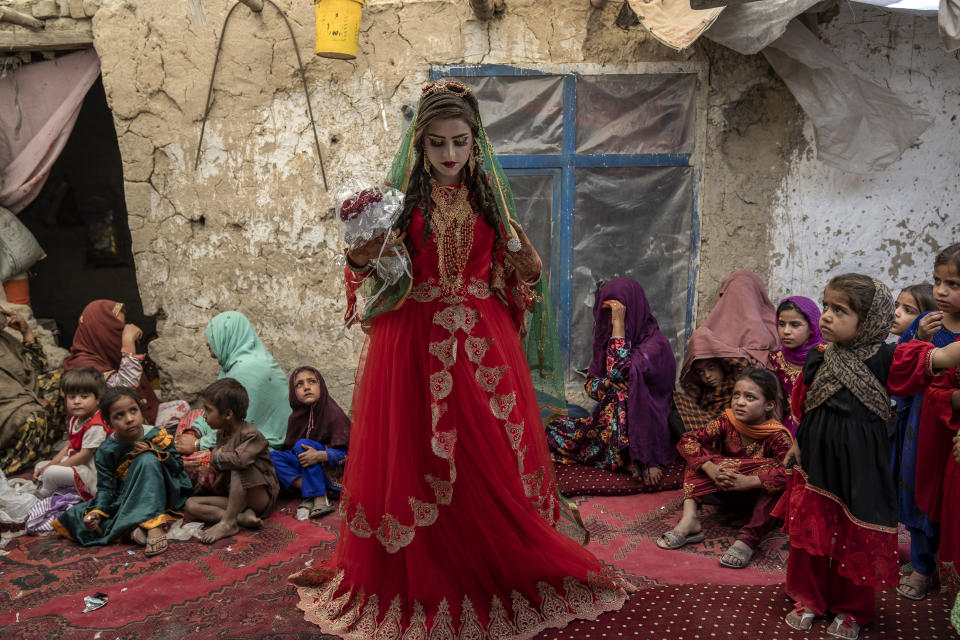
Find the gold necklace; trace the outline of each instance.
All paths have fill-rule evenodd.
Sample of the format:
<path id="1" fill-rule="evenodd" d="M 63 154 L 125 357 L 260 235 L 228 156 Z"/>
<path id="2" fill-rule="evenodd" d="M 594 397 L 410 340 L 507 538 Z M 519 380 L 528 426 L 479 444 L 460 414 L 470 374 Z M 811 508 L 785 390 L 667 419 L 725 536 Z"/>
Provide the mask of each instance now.
<path id="1" fill-rule="evenodd" d="M 438 252 L 438 266 L 441 288 L 448 294 L 453 294 L 462 286 L 464 279 L 463 273 L 473 245 L 474 227 L 474 214 L 468 200 L 466 187 L 462 184 L 455 193 L 434 183 L 431 195 L 435 208 L 431 216 L 431 223 L 434 229 Z"/>

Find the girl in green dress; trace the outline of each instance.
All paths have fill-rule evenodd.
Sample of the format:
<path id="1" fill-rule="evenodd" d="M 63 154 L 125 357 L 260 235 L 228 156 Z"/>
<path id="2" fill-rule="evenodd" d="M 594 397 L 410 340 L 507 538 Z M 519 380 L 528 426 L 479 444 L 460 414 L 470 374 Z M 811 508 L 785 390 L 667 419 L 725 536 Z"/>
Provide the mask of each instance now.
<path id="1" fill-rule="evenodd" d="M 134 390 L 126 387 L 114 387 L 107 390 L 100 402 L 100 411 L 114 431 L 97 450 L 95 460 L 98 477 L 98 493 L 94 499 L 75 505 L 52 523 L 58 533 L 85 546 L 108 543 L 128 533 L 133 541 L 146 546 L 146 555 L 155 555 L 167 549 L 163 526 L 167 523 L 182 517 L 181 509 L 192 492 L 191 482 L 184 472 L 182 460 L 173 443 L 173 435 L 162 429 L 144 425 L 138 396 Z"/>

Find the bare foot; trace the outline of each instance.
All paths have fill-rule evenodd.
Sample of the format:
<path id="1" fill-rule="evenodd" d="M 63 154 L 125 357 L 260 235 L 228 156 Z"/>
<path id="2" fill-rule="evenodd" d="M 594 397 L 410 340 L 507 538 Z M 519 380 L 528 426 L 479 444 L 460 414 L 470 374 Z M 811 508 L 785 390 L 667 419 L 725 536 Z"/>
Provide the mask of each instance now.
<path id="1" fill-rule="evenodd" d="M 659 467 L 650 465 L 645 469 L 644 483 L 648 486 L 653 486 L 658 484 L 662 478 L 662 471 Z"/>
<path id="2" fill-rule="evenodd" d="M 261 529 L 263 526 L 263 521 L 256 514 L 253 510 L 248 508 L 240 513 L 238 516 L 237 521 L 240 526 L 251 529 Z"/>
<path id="3" fill-rule="evenodd" d="M 637 462 L 633 462 L 630 467 L 631 476 L 635 479 L 640 481 L 644 481 L 643 469 Z"/>
<path id="4" fill-rule="evenodd" d="M 222 520 L 209 528 L 201 532 L 199 537 L 201 541 L 208 544 L 229 536 L 235 535 L 239 531 L 239 527 L 237 521 L 226 522 Z"/>

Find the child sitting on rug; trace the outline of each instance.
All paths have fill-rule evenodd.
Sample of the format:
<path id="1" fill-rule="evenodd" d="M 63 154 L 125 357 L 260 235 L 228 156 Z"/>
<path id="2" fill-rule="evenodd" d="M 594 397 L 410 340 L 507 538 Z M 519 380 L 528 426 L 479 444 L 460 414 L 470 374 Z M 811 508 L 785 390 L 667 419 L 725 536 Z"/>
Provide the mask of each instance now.
<path id="1" fill-rule="evenodd" d="M 322 376 L 317 369 L 309 366 L 302 366 L 295 369 L 289 377 L 289 401 L 293 413 L 289 416 L 286 438 L 282 450 L 269 452 L 279 480 L 285 489 L 302 495 L 304 499 L 300 506 L 309 510 L 309 517 L 319 517 L 335 511 L 335 506 L 330 504 L 328 495 L 331 491 L 339 494 L 350 432 L 350 421 L 328 392 Z"/>
<path id="2" fill-rule="evenodd" d="M 41 484 L 35 495 L 41 499 L 49 497 L 59 489 L 73 489 L 84 501 L 93 498 L 97 492 L 97 473 L 94 461 L 96 450 L 113 431 L 105 423 L 97 406 L 106 389 L 103 376 L 95 368 L 85 367 L 66 371 L 61 378 L 61 390 L 67 415 L 67 431 L 68 441 L 52 460 L 39 462 L 34 469 L 33 480 Z"/>
<path id="3" fill-rule="evenodd" d="M 779 524 L 770 514 L 785 487 L 785 472 L 782 461 L 792 444 L 791 434 L 781 423 L 771 418 L 779 400 L 780 388 L 775 375 L 766 369 L 748 368 L 736 378 L 730 406 L 705 428 L 685 433 L 676 447 L 687 462 L 683 492 L 683 515 L 675 528 L 662 535 L 657 541 L 659 548 L 677 549 L 689 543 L 704 541 L 704 536 L 697 515 L 698 502 L 704 497 L 714 493 L 724 507 L 745 507 L 753 511 L 749 521 L 739 532 L 737 539 L 718 560 L 722 566 L 737 569 L 747 566 L 763 537 Z"/>
<path id="4" fill-rule="evenodd" d="M 226 495 L 192 497 L 186 502 L 186 512 L 195 519 L 215 524 L 201 533 L 200 540 L 207 544 L 237 533 L 240 526 L 256 529 L 262 526 L 261 518 L 269 515 L 275 506 L 279 491 L 279 484 L 269 453 L 269 442 L 255 426 L 245 421 L 249 400 L 245 387 L 234 378 L 223 378 L 208 386 L 201 394 L 205 412 L 206 423 L 217 432 L 216 444 L 211 451 L 211 465 L 219 473 L 213 487 L 219 493 Z"/>
<path id="5" fill-rule="evenodd" d="M 114 432 L 98 447 L 95 457 L 97 472 L 97 494 L 94 499 L 73 506 L 51 524 L 58 533 L 85 546 L 107 543 L 129 533 L 133 541 L 145 546 L 146 556 L 160 554 L 168 548 L 162 526 L 182 516 L 179 512 L 193 488 L 184 472 L 181 459 L 173 444 L 173 436 L 164 430 L 144 425 L 140 398 L 134 390 L 126 387 L 112 387 L 105 392 L 100 403 L 100 411 Z"/>

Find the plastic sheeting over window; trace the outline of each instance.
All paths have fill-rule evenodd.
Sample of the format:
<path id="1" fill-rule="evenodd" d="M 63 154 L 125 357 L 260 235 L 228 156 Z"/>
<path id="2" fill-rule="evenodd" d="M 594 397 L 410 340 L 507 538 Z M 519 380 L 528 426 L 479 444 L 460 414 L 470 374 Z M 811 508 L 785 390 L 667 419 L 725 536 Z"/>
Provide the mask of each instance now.
<path id="1" fill-rule="evenodd" d="M 498 76 L 458 78 L 472 88 L 480 103 L 482 121 L 497 153 L 516 155 L 556 153 L 561 152 L 562 136 L 562 102 L 563 76 L 502 77 Z"/>
<path id="2" fill-rule="evenodd" d="M 576 153 L 584 154 L 692 153 L 694 149 L 694 111 L 692 107 L 697 87 L 697 77 L 691 74 L 664 74 L 660 75 L 609 75 L 583 76 L 577 81 Z"/>
<path id="3" fill-rule="evenodd" d="M 550 262 L 553 249 L 553 224 L 554 194 L 559 185 L 559 175 L 527 175 L 508 170 L 510 184 L 513 194 L 518 219 L 529 239 L 540 255 L 543 263 L 542 277 L 546 279 L 547 286 L 551 284 Z"/>
<path id="4" fill-rule="evenodd" d="M 603 283 L 615 277 L 631 277 L 642 285 L 662 331 L 670 340 L 676 354 L 681 351 L 684 335 L 688 279 L 692 200 L 692 169 L 687 167 L 649 168 L 619 168 L 577 169 L 574 227 L 573 295 L 571 343 L 571 368 L 582 370 L 588 367 L 592 354 L 593 326 L 593 304 L 596 292 Z"/>

